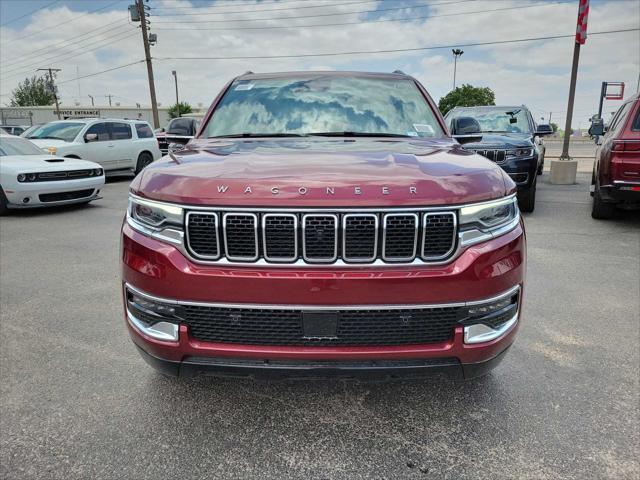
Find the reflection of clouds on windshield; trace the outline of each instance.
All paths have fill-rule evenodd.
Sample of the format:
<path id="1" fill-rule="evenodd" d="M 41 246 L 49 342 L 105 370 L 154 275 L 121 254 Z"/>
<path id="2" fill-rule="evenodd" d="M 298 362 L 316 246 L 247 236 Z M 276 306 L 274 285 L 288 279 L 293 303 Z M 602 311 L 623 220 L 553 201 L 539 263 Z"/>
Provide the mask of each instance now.
<path id="1" fill-rule="evenodd" d="M 409 80 L 384 80 L 380 79 L 318 76 L 308 79 L 282 79 L 243 81 L 240 90 L 235 83 L 223 98 L 207 129 L 208 136 L 248 133 L 297 133 L 353 131 L 357 132 L 407 134 L 426 136 L 433 135 L 430 131 L 417 133 L 414 124 L 428 124 L 436 133 L 440 130 L 433 113 L 413 82 Z"/>

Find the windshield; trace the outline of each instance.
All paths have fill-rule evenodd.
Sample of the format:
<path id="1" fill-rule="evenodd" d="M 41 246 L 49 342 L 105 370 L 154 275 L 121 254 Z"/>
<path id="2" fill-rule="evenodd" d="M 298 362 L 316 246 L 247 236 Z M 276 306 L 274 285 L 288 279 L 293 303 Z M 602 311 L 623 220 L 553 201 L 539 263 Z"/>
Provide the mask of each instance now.
<path id="1" fill-rule="evenodd" d="M 526 109 L 515 107 L 514 108 L 496 107 L 489 108 L 485 107 L 479 107 L 477 108 L 462 108 L 453 110 L 447 116 L 447 121 L 450 122 L 455 118 L 462 117 L 471 117 L 477 120 L 480 125 L 482 132 L 511 133 L 531 133 L 530 125 Z"/>
<path id="2" fill-rule="evenodd" d="M 34 139 L 54 139 L 63 140 L 66 142 L 73 142 L 80 131 L 85 125 L 84 123 L 53 122 L 48 124 L 43 125 L 37 128 L 29 134 L 27 138 Z"/>
<path id="3" fill-rule="evenodd" d="M 291 136 L 321 134 L 350 135 L 368 135 L 419 137 L 443 137 L 443 132 L 434 113 L 414 82 L 409 79 L 396 79 L 353 77 L 340 77 L 324 75 L 314 77 L 296 78 L 282 78 L 235 81 L 224 95 L 203 133 L 207 137 L 234 136 Z"/>
<path id="4" fill-rule="evenodd" d="M 0 137 L 0 156 L 17 155 L 43 155 L 46 153 L 34 144 L 26 139 L 18 137 Z"/>

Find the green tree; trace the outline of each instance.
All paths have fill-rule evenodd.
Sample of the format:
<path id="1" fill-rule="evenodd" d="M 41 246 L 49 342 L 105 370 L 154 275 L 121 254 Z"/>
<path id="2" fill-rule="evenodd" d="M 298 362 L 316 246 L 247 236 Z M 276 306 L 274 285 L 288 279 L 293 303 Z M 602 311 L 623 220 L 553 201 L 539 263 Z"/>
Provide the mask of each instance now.
<path id="1" fill-rule="evenodd" d="M 186 102 L 180 102 L 171 106 L 168 110 L 168 114 L 170 118 L 175 118 L 181 116 L 185 114 L 192 113 L 192 107 Z"/>
<path id="2" fill-rule="evenodd" d="M 554 133 L 556 133 L 558 130 L 558 124 L 557 124 L 553 122 L 551 122 L 550 125 L 552 128 Z"/>
<path id="3" fill-rule="evenodd" d="M 487 87 L 474 87 L 468 84 L 463 84 L 462 86 L 456 88 L 440 99 L 438 106 L 443 116 L 450 110 L 457 106 L 472 106 L 495 105 L 495 96 L 493 91 Z"/>
<path id="4" fill-rule="evenodd" d="M 10 102 L 10 106 L 45 106 L 52 105 L 55 101 L 54 93 L 48 78 L 44 76 L 34 76 L 26 79 L 22 82 L 18 84 L 17 88 L 13 90 Z"/>

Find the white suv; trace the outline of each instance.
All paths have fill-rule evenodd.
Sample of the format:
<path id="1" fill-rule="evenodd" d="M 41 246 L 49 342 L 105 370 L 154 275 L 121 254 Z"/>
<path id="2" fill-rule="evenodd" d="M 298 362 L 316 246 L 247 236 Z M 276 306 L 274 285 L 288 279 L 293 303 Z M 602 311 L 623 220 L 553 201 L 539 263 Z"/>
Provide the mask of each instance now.
<path id="1" fill-rule="evenodd" d="M 27 138 L 44 150 L 54 155 L 71 158 L 85 159 L 100 164 L 106 171 L 123 170 L 133 170 L 136 174 L 149 164 L 161 157 L 160 150 L 155 135 L 147 122 L 133 120 L 111 119 L 99 119 L 93 118 L 56 121 L 48 123 L 37 128 L 28 134 Z"/>

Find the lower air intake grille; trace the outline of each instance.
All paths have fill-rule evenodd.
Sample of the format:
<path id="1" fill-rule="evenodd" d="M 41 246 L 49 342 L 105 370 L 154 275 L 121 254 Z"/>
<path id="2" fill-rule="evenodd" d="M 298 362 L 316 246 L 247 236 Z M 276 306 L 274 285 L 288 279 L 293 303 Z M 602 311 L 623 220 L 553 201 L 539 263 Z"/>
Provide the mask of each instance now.
<path id="1" fill-rule="evenodd" d="M 460 314 L 460 307 L 440 307 L 416 309 L 337 310 L 338 325 L 336 337 L 326 338 L 304 338 L 302 323 L 303 310 L 230 308 L 188 305 L 184 307 L 185 324 L 189 326 L 190 336 L 201 341 L 257 345 L 315 345 L 320 346 L 343 345 L 396 345 L 438 343 L 449 340 L 452 336 Z"/>
<path id="2" fill-rule="evenodd" d="M 87 198 L 93 195 L 95 189 L 87 189 L 75 191 L 54 193 L 42 194 L 38 195 L 41 202 L 52 202 L 72 200 L 84 198 Z"/>

